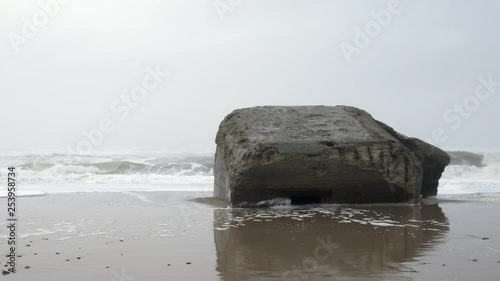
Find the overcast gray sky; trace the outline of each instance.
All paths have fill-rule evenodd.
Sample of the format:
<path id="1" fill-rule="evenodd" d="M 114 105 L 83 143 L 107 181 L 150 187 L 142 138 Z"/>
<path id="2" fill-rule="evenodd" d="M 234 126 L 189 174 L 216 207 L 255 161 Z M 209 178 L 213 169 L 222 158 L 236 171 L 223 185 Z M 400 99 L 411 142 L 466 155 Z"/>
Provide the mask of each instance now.
<path id="1" fill-rule="evenodd" d="M 104 119 L 112 122 L 113 132 L 105 133 L 95 150 L 211 150 L 219 123 L 232 109 L 261 105 L 353 105 L 361 108 L 405 134 L 431 140 L 433 131 L 439 130 L 439 146 L 450 149 L 465 148 L 499 149 L 500 87 L 481 84 L 479 77 L 500 82 L 499 1 L 439 0 L 401 0 L 398 4 L 391 1 L 281 0 L 72 0 L 65 4 L 48 0 L 52 5 L 41 7 L 38 0 L 0 0 L 0 113 L 1 151 L 73 148 L 86 138 L 81 130 L 95 130 Z M 126 115 L 122 95 L 130 96 L 134 87 L 141 86 L 149 74 L 148 68 L 171 73 L 152 90 L 148 90 L 146 99 L 133 104 Z M 357 28 L 370 32 L 368 44 L 356 44 Z M 358 50 L 347 58 L 341 49 L 347 45 Z M 466 107 L 460 114 L 453 105 L 465 103 Z M 479 86 L 482 99 L 474 96 Z"/>

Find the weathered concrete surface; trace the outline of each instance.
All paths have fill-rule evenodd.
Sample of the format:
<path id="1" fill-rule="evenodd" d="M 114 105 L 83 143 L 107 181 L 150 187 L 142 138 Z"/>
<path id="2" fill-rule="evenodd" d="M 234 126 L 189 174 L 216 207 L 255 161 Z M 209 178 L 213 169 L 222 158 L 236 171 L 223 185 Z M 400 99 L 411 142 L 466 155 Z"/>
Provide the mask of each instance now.
<path id="1" fill-rule="evenodd" d="M 327 203 L 407 202 L 418 199 L 424 190 L 426 195 L 433 194 L 442 171 L 449 161 L 447 154 L 436 148 L 419 140 L 408 138 L 399 134 L 386 125 L 375 120 L 367 112 L 353 107 L 343 106 L 328 107 L 324 106 L 303 106 L 299 107 L 258 107 L 235 110 L 222 121 L 216 138 L 217 148 L 214 167 L 215 179 L 214 195 L 234 205 L 242 203 L 254 203 L 279 197 L 291 198 L 292 203 L 320 202 Z"/>
<path id="2" fill-rule="evenodd" d="M 397 132 L 392 128 L 385 124 L 377 120 L 378 124 L 413 152 L 417 157 L 423 169 L 423 177 L 421 193 L 421 197 L 427 197 L 436 196 L 438 191 L 439 181 L 446 167 L 450 162 L 450 156 L 444 151 L 417 138 L 411 138 Z"/>

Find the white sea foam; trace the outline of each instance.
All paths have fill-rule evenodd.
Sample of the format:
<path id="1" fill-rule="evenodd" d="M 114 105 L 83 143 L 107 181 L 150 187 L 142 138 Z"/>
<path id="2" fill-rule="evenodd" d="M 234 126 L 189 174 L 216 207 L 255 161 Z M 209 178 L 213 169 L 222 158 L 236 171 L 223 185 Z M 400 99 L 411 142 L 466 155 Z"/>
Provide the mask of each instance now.
<path id="1" fill-rule="evenodd" d="M 17 170 L 17 181 L 21 186 L 36 185 L 51 186 L 52 191 L 58 188 L 62 189 L 61 192 L 66 192 L 68 186 L 78 186 L 84 189 L 77 192 L 85 191 L 85 185 L 93 185 L 97 184 L 108 185 L 131 185 L 137 186 L 142 185 L 156 186 L 161 185 L 211 185 L 213 181 L 213 156 L 176 156 L 148 153 L 144 155 L 134 154 L 127 155 L 105 154 L 82 156 L 59 154 L 42 154 L 28 153 L 26 154 L 13 154 L 0 157 L 0 177 L 7 177 L 7 167 L 14 166 Z M 105 190 L 110 187 L 100 187 Z M 128 190 L 130 188 L 121 188 Z"/>
<path id="2" fill-rule="evenodd" d="M 447 167 L 443 175 L 444 179 L 471 180 L 471 181 L 500 182 L 500 153 L 475 153 L 483 157 L 482 166 L 466 165 L 454 165 L 452 164 Z"/>
<path id="3" fill-rule="evenodd" d="M 439 195 L 449 196 L 450 195 L 466 195 L 491 194 L 500 193 L 500 153 L 488 153 L 476 153 L 483 156 L 482 166 L 466 165 L 449 165 L 446 169 L 440 181 L 439 191 Z"/>
<path id="4" fill-rule="evenodd" d="M 45 192 L 37 190 L 20 190 L 16 192 L 16 197 L 23 197 L 38 196 L 42 196 L 46 194 Z M 6 190 L 0 190 L 0 198 L 3 198 L 8 197 L 8 191 Z"/>
<path id="5" fill-rule="evenodd" d="M 165 191 L 210 191 L 213 187 L 213 153 L 195 154 L 156 152 L 134 152 L 108 153 L 100 152 L 93 155 L 83 156 L 70 155 L 45 151 L 40 153 L 33 153 L 19 152 L 0 155 L 0 178 L 5 178 L 8 172 L 7 167 L 15 166 L 17 170 L 17 180 L 20 190 L 19 196 L 28 196 L 41 195 L 45 193 L 102 192 Z M 471 159 L 455 159 L 457 165 L 451 165 L 447 167 L 440 182 L 439 195 L 490 194 L 500 192 L 500 153 L 490 153 L 478 154 L 483 157 L 482 166 L 471 165 Z M 279 200 L 272 202 L 262 202 L 277 207 L 290 205 L 289 201 Z M 5 186 L 0 186 L 0 196 L 6 196 Z M 455 157 L 469 157 L 459 153 Z"/>
<path id="6" fill-rule="evenodd" d="M 451 165 L 447 167 L 443 175 L 443 179 L 460 180 L 468 180 L 480 182 L 496 182 L 500 181 L 500 165 L 496 163 L 492 163 L 483 167 L 467 166 L 455 165 Z"/>
<path id="7" fill-rule="evenodd" d="M 32 196 L 50 194 L 79 193 L 111 192 L 117 192 L 132 195 L 131 192 L 152 192 L 156 191 L 187 192 L 197 192 L 205 194 L 211 194 L 213 189 L 212 185 L 200 184 L 41 184 L 43 185 L 35 184 L 28 185 L 22 185 L 18 188 L 25 194 L 29 194 Z M 0 195 L 5 195 L 5 193 L 0 193 Z"/>

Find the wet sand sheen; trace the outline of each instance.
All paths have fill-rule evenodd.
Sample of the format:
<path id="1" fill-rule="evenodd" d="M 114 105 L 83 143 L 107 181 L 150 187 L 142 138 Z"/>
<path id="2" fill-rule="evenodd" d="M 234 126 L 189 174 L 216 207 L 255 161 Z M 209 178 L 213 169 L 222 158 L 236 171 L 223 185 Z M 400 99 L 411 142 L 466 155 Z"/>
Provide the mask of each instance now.
<path id="1" fill-rule="evenodd" d="M 221 204 L 206 198 L 198 198 L 196 193 L 145 192 L 124 194 L 114 193 L 64 194 L 22 198 L 19 211 L 20 223 L 17 274 L 1 276 L 7 280 L 224 280 L 454 280 L 496 280 L 500 273 L 500 223 L 492 214 L 498 214 L 500 203 L 461 202 L 450 200 L 443 202 L 429 202 L 413 206 L 339 206 L 296 208 L 287 207 L 268 209 L 225 209 Z M 7 250 L 6 236 L 0 232 L 0 254 L 5 257 Z M 5 218 L 3 214 L 0 227 L 5 228 Z M 5 258 L 0 260 L 0 267 L 4 268 Z M 6 199 L 0 199 L 0 204 L 4 204 Z"/>

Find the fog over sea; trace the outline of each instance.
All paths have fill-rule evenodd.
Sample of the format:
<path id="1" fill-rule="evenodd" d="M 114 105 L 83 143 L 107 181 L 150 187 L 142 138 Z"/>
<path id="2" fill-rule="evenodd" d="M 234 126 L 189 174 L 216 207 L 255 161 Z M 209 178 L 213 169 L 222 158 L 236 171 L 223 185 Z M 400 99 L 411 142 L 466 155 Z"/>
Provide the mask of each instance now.
<path id="1" fill-rule="evenodd" d="M 205 196 L 210 196 L 213 189 L 213 153 L 201 153 L 141 152 L 126 151 L 118 153 L 101 152 L 85 156 L 50 152 L 34 153 L 18 152 L 0 155 L 0 177 L 6 176 L 8 166 L 15 166 L 18 170 L 19 195 L 41 195 L 49 193 L 118 192 L 149 191 L 190 191 L 203 192 Z M 449 199 L 482 199 L 490 201 L 500 201 L 500 152 L 479 152 L 449 152 L 453 161 L 446 169 L 440 182 L 438 198 Z M 1 187 L 0 196 L 5 196 L 5 187 Z"/>

